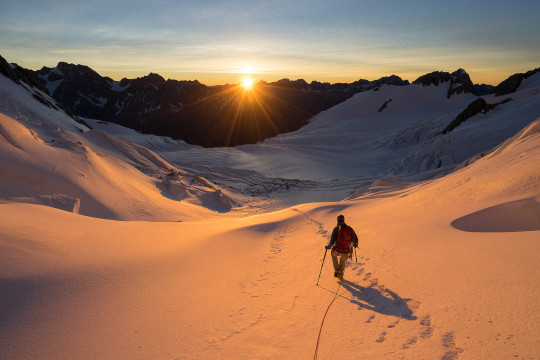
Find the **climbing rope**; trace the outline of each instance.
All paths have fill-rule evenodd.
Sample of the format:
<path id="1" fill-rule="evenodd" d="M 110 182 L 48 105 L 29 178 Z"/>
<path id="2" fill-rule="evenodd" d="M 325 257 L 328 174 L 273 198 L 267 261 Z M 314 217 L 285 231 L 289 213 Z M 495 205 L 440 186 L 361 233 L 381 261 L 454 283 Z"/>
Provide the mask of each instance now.
<path id="1" fill-rule="evenodd" d="M 315 349 L 314 354 L 313 360 L 316 360 L 317 358 L 318 348 L 321 334 L 323 325 L 327 314 L 330 308 L 339 295 L 339 291 L 341 287 L 341 283 L 338 285 L 338 289 L 337 289 L 334 297 L 328 306 L 324 315 L 321 323 L 317 340 Z"/>

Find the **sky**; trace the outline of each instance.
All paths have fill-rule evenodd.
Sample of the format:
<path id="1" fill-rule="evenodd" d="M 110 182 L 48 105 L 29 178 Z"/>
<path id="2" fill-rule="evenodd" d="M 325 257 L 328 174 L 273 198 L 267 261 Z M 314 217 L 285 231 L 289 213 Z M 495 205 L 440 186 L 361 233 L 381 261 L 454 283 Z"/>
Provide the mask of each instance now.
<path id="1" fill-rule="evenodd" d="M 247 73 L 255 80 L 274 81 L 283 78 L 339 82 L 350 82 L 360 79 L 372 80 L 394 74 L 411 81 L 422 75 L 436 70 L 452 72 L 463 67 L 475 83 L 497 84 L 514 73 L 527 71 L 540 66 L 540 2 L 536 0 L 476 0 L 432 1 L 298 0 L 232 0 L 226 1 L 204 0 L 85 0 L 2 0 L 0 16 L 0 54 L 7 60 L 28 68 L 54 67 L 60 61 L 89 66 L 102 75 L 115 79 L 140 77 L 154 71 L 166 78 L 182 80 L 198 80 L 208 85 L 239 83 Z"/>

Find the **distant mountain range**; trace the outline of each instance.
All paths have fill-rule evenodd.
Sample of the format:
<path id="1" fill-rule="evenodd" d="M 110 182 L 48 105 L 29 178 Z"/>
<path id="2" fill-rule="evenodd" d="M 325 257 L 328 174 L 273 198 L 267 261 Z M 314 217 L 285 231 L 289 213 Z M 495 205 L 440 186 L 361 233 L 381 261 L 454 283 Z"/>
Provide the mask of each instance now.
<path id="1" fill-rule="evenodd" d="M 50 95 L 69 112 L 78 116 L 117 123 L 144 133 L 166 136 L 206 147 L 227 146 L 254 143 L 279 134 L 297 130 L 307 123 L 311 117 L 344 101 L 357 93 L 372 90 L 377 91 L 381 85 L 408 86 L 410 82 L 394 75 L 373 81 L 363 79 L 350 83 L 324 83 L 313 81 L 283 79 L 272 83 L 259 82 L 251 94 L 237 85 L 207 86 L 197 81 L 166 80 L 158 74 L 151 73 L 143 77 L 118 81 L 102 76 L 87 66 L 61 62 L 54 68 L 44 67 L 37 71 L 24 69 L 15 64 L 8 64 L 0 55 L 0 71 L 6 75 L 16 70 L 21 81 L 30 83 Z M 460 69 L 452 73 L 437 71 L 421 76 L 412 83 L 424 86 L 449 82 L 447 97 L 462 93 L 470 93 L 480 96 L 490 93 L 501 95 L 509 94 L 518 88 L 522 80 L 536 73 L 539 69 L 522 74 L 515 74 L 497 86 L 473 84 L 465 70 Z"/>
<path id="2" fill-rule="evenodd" d="M 374 81 L 360 80 L 350 84 L 332 84 L 316 82 L 309 84 L 302 80 L 293 81 L 285 79 L 272 83 L 259 82 L 252 93 L 244 93 L 244 89 L 235 85 L 207 86 L 196 81 L 167 80 L 155 73 L 136 79 L 123 79 L 118 82 L 100 75 L 89 67 L 61 62 L 54 68 L 45 67 L 32 73 L 36 79 L 44 84 L 53 98 L 71 108 L 76 115 L 117 123 L 145 133 L 167 136 L 194 144 L 210 147 L 217 146 L 231 146 L 256 142 L 279 134 L 296 130 L 305 125 L 311 117 L 345 100 L 357 92 L 373 89 L 383 84 L 404 85 L 410 84 L 396 76 L 387 77 Z"/>

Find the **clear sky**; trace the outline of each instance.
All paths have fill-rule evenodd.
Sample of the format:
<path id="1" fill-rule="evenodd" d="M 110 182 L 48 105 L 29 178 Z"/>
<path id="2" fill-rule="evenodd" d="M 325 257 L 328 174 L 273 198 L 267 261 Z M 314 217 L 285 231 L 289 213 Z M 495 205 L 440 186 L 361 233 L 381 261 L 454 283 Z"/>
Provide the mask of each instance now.
<path id="1" fill-rule="evenodd" d="M 2 0 L 0 7 L 0 54 L 7 60 L 28 68 L 54 67 L 59 61 L 88 65 L 99 73 L 117 79 L 139 77 L 155 71 L 166 78 L 189 80 L 197 79 L 208 85 L 239 82 L 243 74 L 250 73 L 255 80 L 273 81 L 284 77 L 334 82 L 349 82 L 363 78 L 370 80 L 393 74 L 412 81 L 421 75 L 435 70 L 452 71 L 463 68 L 470 74 L 473 82 L 496 84 L 516 72 L 524 72 L 540 66 L 540 0 L 455 0 L 451 1 L 425 0 L 231 0 L 225 1 L 203 0 Z"/>

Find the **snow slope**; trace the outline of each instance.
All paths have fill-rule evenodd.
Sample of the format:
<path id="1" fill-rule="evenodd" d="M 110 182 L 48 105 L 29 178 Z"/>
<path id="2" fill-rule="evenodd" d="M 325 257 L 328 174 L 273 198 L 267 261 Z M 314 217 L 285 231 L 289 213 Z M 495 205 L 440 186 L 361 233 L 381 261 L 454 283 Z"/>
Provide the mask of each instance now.
<path id="1" fill-rule="evenodd" d="M 0 119 L 0 147 L 1 153 L 0 170 L 0 202 L 19 202 L 44 203 L 90 216 L 122 220 L 142 220 L 179 221 L 202 216 L 211 216 L 217 211 L 229 211 L 235 202 L 218 187 L 203 178 L 176 168 L 153 152 L 122 137 L 114 137 L 102 131 L 85 128 L 63 112 L 46 107 L 34 99 L 29 92 L 2 75 L 0 79 L 0 92 L 2 96 Z"/>
<path id="2" fill-rule="evenodd" d="M 51 208 L 27 204 L 0 205 L 1 297 L 0 357 L 8 359 L 40 358 L 145 359 L 295 359 L 312 357 L 324 312 L 339 291 L 323 323 L 317 358 L 496 359 L 539 357 L 540 313 L 538 303 L 540 208 L 540 119 L 502 147 L 454 174 L 398 191 L 346 202 L 309 204 L 269 214 L 236 219 L 226 218 L 176 223 L 120 222 L 85 217 Z M 339 213 L 343 213 L 360 237 L 357 263 L 350 264 L 341 287 L 333 279 L 328 255 L 319 285 L 315 286 L 323 255 L 323 247 Z"/>

